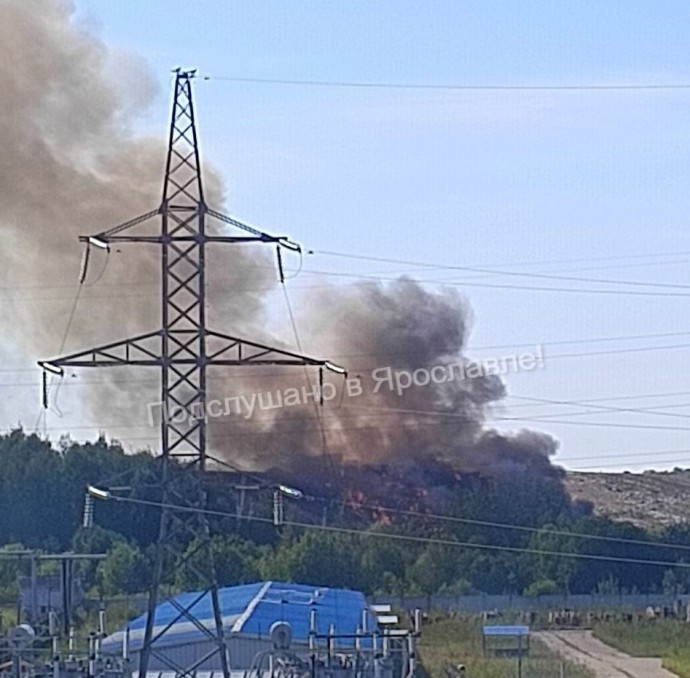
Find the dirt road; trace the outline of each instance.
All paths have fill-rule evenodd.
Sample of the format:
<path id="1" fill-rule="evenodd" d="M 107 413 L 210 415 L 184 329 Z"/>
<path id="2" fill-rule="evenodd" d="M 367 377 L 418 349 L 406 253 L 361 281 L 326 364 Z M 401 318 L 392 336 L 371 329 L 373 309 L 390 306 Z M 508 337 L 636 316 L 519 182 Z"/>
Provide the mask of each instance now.
<path id="1" fill-rule="evenodd" d="M 577 662 L 586 666 L 594 671 L 597 678 L 677 678 L 677 676 L 661 667 L 661 660 L 656 658 L 642 658 L 632 657 L 600 641 L 592 636 L 591 631 L 543 631 L 534 633 L 533 637 L 542 642 L 550 649 L 566 659 Z"/>

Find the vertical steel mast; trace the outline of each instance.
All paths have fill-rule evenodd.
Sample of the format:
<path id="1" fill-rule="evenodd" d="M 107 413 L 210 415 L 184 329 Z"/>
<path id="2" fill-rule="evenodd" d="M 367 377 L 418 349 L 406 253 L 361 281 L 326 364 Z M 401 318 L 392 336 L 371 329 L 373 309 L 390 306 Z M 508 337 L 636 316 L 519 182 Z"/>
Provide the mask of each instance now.
<path id="1" fill-rule="evenodd" d="M 205 410 L 206 379 L 205 292 L 206 205 L 204 197 L 191 87 L 192 73 L 178 71 L 176 78 L 162 201 L 160 208 L 161 223 L 162 327 L 161 355 L 163 366 L 161 377 L 161 402 L 168 417 L 162 417 L 161 433 L 163 454 L 189 456 L 203 471 L 205 464 L 206 420 L 203 416 L 191 421 L 191 425 L 171 423 L 169 413 L 179 407 Z M 176 359 L 185 356 L 192 358 L 191 363 L 179 365 Z"/>
<path id="2" fill-rule="evenodd" d="M 229 678 L 230 670 L 208 524 L 204 512 L 206 498 L 201 481 L 207 458 L 207 368 L 214 366 L 273 365 L 308 365 L 344 372 L 328 361 L 311 358 L 206 329 L 206 246 L 215 243 L 270 243 L 298 252 L 300 247 L 283 236 L 272 236 L 208 207 L 204 196 L 192 91 L 194 71 L 176 70 L 162 201 L 159 208 L 95 235 L 79 237 L 86 247 L 86 261 L 90 247 L 109 249 L 111 244 L 123 242 L 158 245 L 161 252 L 161 275 L 162 327 L 158 330 L 43 362 L 44 407 L 47 403 L 46 372 L 62 376 L 65 367 L 142 366 L 159 367 L 161 376 L 160 428 L 161 432 L 162 502 L 159 533 L 145 629 L 140 655 L 139 676 L 145 677 L 152 656 L 176 676 L 193 676 L 208 665 L 221 666 L 224 678 Z M 170 582 L 173 568 L 188 567 L 205 586 L 196 596 L 187 597 L 184 604 L 174 597 L 167 600 L 176 609 L 175 621 L 186 620 L 209 637 L 211 650 L 190 665 L 180 665 L 156 649 L 175 622 L 157 626 L 154 613 L 161 597 L 162 586 Z M 197 616 L 198 603 L 208 596 L 212 607 L 212 621 Z M 155 218 L 160 220 L 159 230 L 136 234 L 142 224 Z M 242 235 L 225 235 L 229 227 L 241 231 Z M 208 229 L 211 220 L 222 228 Z"/>

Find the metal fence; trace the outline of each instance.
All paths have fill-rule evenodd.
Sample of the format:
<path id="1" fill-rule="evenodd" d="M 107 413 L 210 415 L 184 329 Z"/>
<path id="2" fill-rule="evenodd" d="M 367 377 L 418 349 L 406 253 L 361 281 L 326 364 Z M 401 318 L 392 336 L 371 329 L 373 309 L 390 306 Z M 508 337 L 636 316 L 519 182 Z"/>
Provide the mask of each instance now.
<path id="1" fill-rule="evenodd" d="M 476 613 L 495 610 L 502 611 L 509 610 L 530 611 L 566 609 L 577 610 L 644 610 L 650 607 L 670 607 L 676 605 L 686 606 L 690 600 L 690 595 L 639 594 L 544 595 L 535 596 L 478 594 L 474 595 L 391 596 L 376 596 L 371 599 L 372 604 L 389 604 L 399 609 L 410 610 L 414 609 Z"/>

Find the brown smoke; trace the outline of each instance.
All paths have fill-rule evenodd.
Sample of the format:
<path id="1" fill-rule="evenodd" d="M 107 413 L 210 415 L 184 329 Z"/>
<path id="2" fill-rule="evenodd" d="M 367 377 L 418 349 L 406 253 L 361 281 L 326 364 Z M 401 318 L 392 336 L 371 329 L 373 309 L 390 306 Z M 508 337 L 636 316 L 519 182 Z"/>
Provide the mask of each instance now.
<path id="1" fill-rule="evenodd" d="M 101 42 L 72 24 L 70 5 L 58 0 L 6 0 L 0 4 L 0 69 L 3 85 L 3 106 L 0 112 L 0 137 L 2 141 L 0 195 L 3 246 L 0 255 L 0 275 L 5 293 L 2 302 L 4 322 L 3 344 L 31 359 L 46 359 L 159 328 L 159 256 L 153 247 L 123 246 L 107 257 L 100 251 L 92 252 L 90 276 L 82 290 L 74 319 L 63 347 L 62 340 L 77 291 L 81 252 L 76 236 L 98 232 L 159 206 L 165 157 L 163 139 L 134 139 L 128 130 L 134 117 L 159 94 L 147 69 L 130 58 L 109 51 Z M 79 390 L 99 422 L 145 421 L 144 403 L 156 400 L 157 373 L 127 370 L 81 370 L 74 381 L 67 379 L 68 386 L 106 381 L 106 386 L 60 389 L 59 399 L 75 406 L 78 400 L 69 396 Z M 275 276 L 260 253 L 247 257 L 236 249 L 223 253 L 224 287 L 242 282 L 243 291 L 237 294 L 218 294 L 214 300 L 213 317 L 231 318 L 238 332 L 257 319 L 261 306 L 261 291 Z M 207 194 L 216 205 L 223 199 L 219 177 L 206 171 Z"/>
<path id="2" fill-rule="evenodd" d="M 291 388 L 301 390 L 316 382 L 315 374 L 273 372 L 271 379 L 242 380 L 240 389 L 224 395 L 259 394 L 251 419 L 245 406 L 244 415 L 211 420 L 216 446 L 231 457 L 233 450 L 241 449 L 241 458 L 259 467 L 298 468 L 305 463 L 303 457 L 318 455 L 327 461 L 373 464 L 395 462 L 400 464 L 435 459 L 464 470 L 491 473 L 529 469 L 548 474 L 557 473 L 548 460 L 557 448 L 554 440 L 547 435 L 526 431 L 510 437 L 484 427 L 488 406 L 504 397 L 504 386 L 499 376 L 459 370 L 472 362 L 461 356 L 469 330 L 469 309 L 461 296 L 454 291 L 430 292 L 406 277 L 385 285 L 364 283 L 343 287 L 333 287 L 310 293 L 301 307 L 306 310 L 297 324 L 306 338 L 304 348 L 312 354 L 330 357 L 349 368 L 349 379 L 358 379 L 360 388 L 349 391 L 344 380 L 330 375 L 330 399 L 319 408 L 311 400 L 299 407 L 260 408 L 269 402 L 268 392 L 273 391 L 273 404 Z M 418 383 L 398 391 L 394 378 L 386 379 L 389 374 L 418 375 Z M 426 379 L 433 367 L 438 380 Z"/>
<path id="3" fill-rule="evenodd" d="M 0 124 L 0 206 L 4 245 L 0 255 L 1 286 L 9 288 L 3 300 L 3 344 L 33 360 L 64 354 L 159 328 L 159 263 L 156 250 L 124 245 L 106 260 L 101 253 L 93 252 L 90 279 L 83 289 L 65 346 L 62 339 L 77 289 L 80 253 L 77 235 L 95 233 L 157 207 L 160 198 L 165 152 L 163 140 L 134 138 L 128 130 L 135 116 L 159 94 L 144 67 L 111 51 L 72 22 L 70 6 L 58 0 L 5 0 L 0 6 L 0 66 L 4 88 Z M 364 463 L 437 459 L 461 468 L 482 471 L 520 467 L 550 469 L 548 458 L 555 446 L 550 438 L 528 432 L 509 438 L 483 428 L 486 408 L 505 394 L 501 379 L 488 376 L 409 388 L 402 396 L 385 388 L 374 394 L 373 370 L 414 370 L 459 362 L 468 332 L 468 309 L 460 296 L 449 292 L 431 293 L 407 278 L 389 285 L 359 285 L 330 288 L 300 299 L 297 321 L 304 353 L 332 359 L 347 366 L 350 378 L 361 376 L 362 396 L 348 396 L 342 379 L 328 376 L 338 395 L 320 408 L 313 403 L 257 411 L 250 419 L 236 413 L 211 420 L 211 441 L 217 453 L 248 466 L 289 468 L 305 458 Z M 262 326 L 264 293 L 272 288 L 276 275 L 266 251 L 226 246 L 209 261 L 219 277 L 210 288 L 209 322 L 218 330 L 249 338 Z M 146 423 L 146 403 L 158 400 L 155 372 L 112 369 L 79 371 L 65 399 L 76 410 L 76 391 L 85 410 L 139 448 L 144 435 L 154 449 L 156 429 L 119 429 L 123 422 Z M 317 374 L 300 369 L 250 368 L 242 372 L 218 371 L 210 382 L 209 397 L 224 402 L 230 397 L 313 387 Z M 205 171 L 207 199 L 212 206 L 222 208 L 223 187 L 215 173 Z M 290 330 L 279 338 L 294 351 L 296 342 Z"/>

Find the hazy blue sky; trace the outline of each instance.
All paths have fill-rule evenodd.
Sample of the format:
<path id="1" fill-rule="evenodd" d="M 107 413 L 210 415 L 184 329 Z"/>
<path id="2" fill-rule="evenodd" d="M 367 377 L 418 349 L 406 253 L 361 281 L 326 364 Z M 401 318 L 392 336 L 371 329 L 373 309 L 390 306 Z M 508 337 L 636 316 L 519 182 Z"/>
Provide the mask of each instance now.
<path id="1" fill-rule="evenodd" d="M 470 355 L 502 355 L 513 350 L 478 347 L 529 343 L 545 345 L 545 368 L 507 378 L 511 397 L 495 415 L 525 419 L 497 424 L 506 429 L 526 425 L 553 433 L 561 442 L 560 461 L 570 467 L 640 466 L 643 461 L 663 467 L 690 463 L 690 297 L 687 290 L 482 274 L 335 258 L 318 252 L 332 251 L 439 264 L 588 278 L 689 285 L 690 239 L 690 90 L 562 91 L 464 91 L 369 88 L 328 88 L 231 82 L 221 79 L 196 82 L 197 106 L 204 154 L 226 177 L 229 211 L 269 230 L 286 233 L 317 252 L 305 262 L 308 270 L 390 277 L 408 271 L 425 280 L 473 284 L 462 288 L 475 311 Z M 690 83 L 690 4 L 684 1 L 561 2 L 356 0 L 345 2 L 199 0 L 127 3 L 110 0 L 76 0 L 77 17 L 110 46 L 142 58 L 160 82 L 160 97 L 141 120 L 142 132 L 163 133 L 168 113 L 170 68 L 191 65 L 212 76 L 301 80 L 480 85 L 579 85 Z M 516 396 L 563 401 L 599 399 L 599 407 L 653 409 L 653 414 L 531 403 Z M 682 332 L 687 335 L 567 344 L 583 340 Z M 621 290 L 615 294 L 565 291 L 561 288 Z M 307 272 L 294 286 L 319 283 Z M 655 292 L 661 296 L 632 295 L 629 291 Z M 514 289 L 517 285 L 561 290 Z M 645 350 L 669 344 L 679 349 Z"/>

